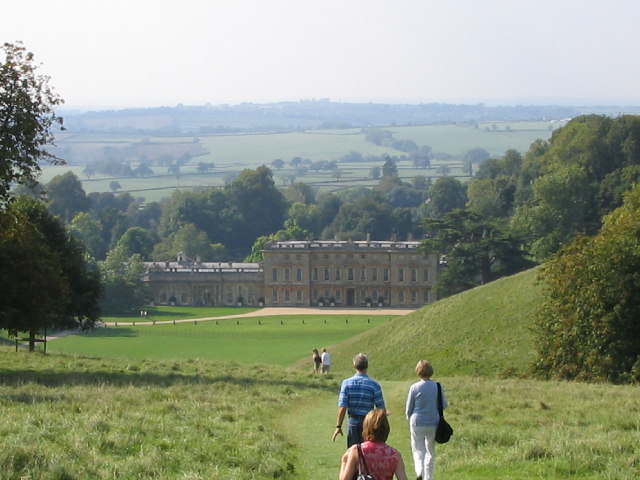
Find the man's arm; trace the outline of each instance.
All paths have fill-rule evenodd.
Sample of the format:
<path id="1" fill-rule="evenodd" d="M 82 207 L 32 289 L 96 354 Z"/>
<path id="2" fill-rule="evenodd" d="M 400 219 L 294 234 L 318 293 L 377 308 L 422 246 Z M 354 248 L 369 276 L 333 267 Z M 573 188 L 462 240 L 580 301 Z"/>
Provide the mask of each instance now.
<path id="1" fill-rule="evenodd" d="M 342 429 L 342 425 L 347 409 L 346 407 L 338 407 L 338 412 L 336 426 L 335 430 L 333 434 L 332 440 L 333 442 L 337 438 L 338 434 L 343 435 Z"/>
<path id="2" fill-rule="evenodd" d="M 382 389 L 380 385 L 376 382 L 374 388 L 374 404 L 375 408 L 381 409 L 385 409 L 385 403 L 384 401 Z"/>

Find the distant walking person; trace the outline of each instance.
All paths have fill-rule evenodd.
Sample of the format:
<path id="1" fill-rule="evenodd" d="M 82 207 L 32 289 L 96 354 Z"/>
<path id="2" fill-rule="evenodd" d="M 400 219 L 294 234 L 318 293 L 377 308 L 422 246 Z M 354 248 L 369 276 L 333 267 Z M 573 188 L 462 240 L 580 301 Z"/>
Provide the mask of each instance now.
<path id="1" fill-rule="evenodd" d="M 331 360 L 331 356 L 327 351 L 325 347 L 324 349 L 323 347 L 321 356 L 322 366 L 322 373 L 328 373 L 330 372 Z"/>
<path id="2" fill-rule="evenodd" d="M 436 430 L 440 417 L 438 410 L 438 383 L 430 379 L 434 371 L 432 365 L 425 360 L 421 360 L 416 365 L 415 372 L 422 379 L 410 386 L 406 403 L 406 416 L 409 421 L 411 444 L 415 472 L 418 480 L 432 480 L 435 462 L 435 448 L 436 444 L 435 437 Z M 442 396 L 443 408 L 447 408 L 447 401 L 442 388 Z"/>
<path id="3" fill-rule="evenodd" d="M 322 362 L 321 356 L 318 351 L 315 347 L 312 351 L 313 371 L 314 375 L 320 371 L 320 367 Z"/>
<path id="4" fill-rule="evenodd" d="M 353 365 L 356 371 L 355 375 L 342 381 L 338 402 L 338 414 L 336 426 L 332 439 L 333 442 L 339 434 L 343 436 L 342 427 L 344 418 L 348 413 L 348 424 L 347 447 L 362 442 L 363 421 L 368 412 L 374 409 L 385 409 L 385 405 L 382 390 L 379 384 L 367 375 L 368 363 L 368 358 L 366 354 L 360 353 L 353 358 Z"/>

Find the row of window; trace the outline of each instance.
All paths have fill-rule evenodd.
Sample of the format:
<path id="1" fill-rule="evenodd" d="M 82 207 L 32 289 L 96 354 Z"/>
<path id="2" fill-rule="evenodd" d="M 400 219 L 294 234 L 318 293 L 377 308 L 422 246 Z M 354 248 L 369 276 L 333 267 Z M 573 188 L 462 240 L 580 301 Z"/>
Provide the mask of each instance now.
<path id="1" fill-rule="evenodd" d="M 374 290 L 368 291 L 363 289 L 358 291 L 358 297 L 357 302 L 363 304 L 370 300 L 374 305 L 380 301 L 386 304 L 395 302 L 396 298 L 392 298 L 392 294 L 389 290 L 383 291 Z M 315 288 L 312 293 L 313 301 L 317 303 L 322 300 L 324 302 L 335 301 L 336 304 L 344 304 L 346 300 L 341 289 L 332 290 L 328 289 L 319 290 Z M 402 304 L 407 302 L 407 296 L 411 304 L 418 304 L 419 291 L 415 289 L 406 290 L 402 289 L 397 291 L 397 302 Z M 272 303 L 277 304 L 281 302 L 287 303 L 291 303 L 292 299 L 292 291 L 287 289 L 283 290 L 282 292 L 277 289 L 272 289 Z M 296 303 L 303 303 L 305 300 L 303 290 L 293 290 L 293 294 Z M 429 304 L 429 289 L 422 291 L 422 304 Z"/>
<path id="2" fill-rule="evenodd" d="M 355 258 L 357 256 L 361 259 L 366 259 L 367 255 L 363 253 L 357 254 L 349 253 L 343 256 L 349 259 Z M 331 254 L 327 253 L 322 254 L 322 258 L 326 260 L 332 258 Z M 314 260 L 318 260 L 320 257 L 320 255 L 315 253 L 310 256 Z M 340 259 L 342 254 L 337 253 L 333 254 L 333 259 Z M 283 257 L 284 261 L 290 261 L 290 255 L 286 253 Z M 294 258 L 298 261 L 302 260 L 302 254 L 296 254 Z M 418 259 L 418 255 L 411 255 L 410 258 L 412 261 L 416 261 Z"/>
<path id="3" fill-rule="evenodd" d="M 344 280 L 351 281 L 356 281 L 356 275 L 359 281 L 370 281 L 375 282 L 380 281 L 387 282 L 391 281 L 391 268 L 385 267 L 380 269 L 376 267 L 356 269 L 351 267 L 322 267 L 324 268 L 313 267 L 311 273 L 311 280 L 314 281 L 340 281 Z M 271 276 L 272 282 L 278 282 L 280 277 L 280 272 L 282 269 L 282 277 L 284 282 L 292 282 L 292 273 L 294 273 L 296 282 L 303 282 L 303 267 L 297 267 L 294 269 L 287 267 L 281 269 L 273 267 Z M 415 268 L 404 268 L 402 267 L 397 269 L 397 282 L 404 282 L 408 280 L 412 283 L 417 283 L 419 280 L 419 269 Z M 422 272 L 421 278 L 422 282 L 429 282 L 429 271 L 426 267 Z"/>

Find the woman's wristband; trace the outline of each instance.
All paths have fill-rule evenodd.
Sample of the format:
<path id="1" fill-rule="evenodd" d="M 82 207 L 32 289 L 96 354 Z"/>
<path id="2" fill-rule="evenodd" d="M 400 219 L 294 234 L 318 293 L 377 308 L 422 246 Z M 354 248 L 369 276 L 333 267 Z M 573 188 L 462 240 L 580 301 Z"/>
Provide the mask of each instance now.
<path id="1" fill-rule="evenodd" d="M 342 428 L 341 425 L 337 425 L 336 428 L 337 429 L 341 429 Z"/>

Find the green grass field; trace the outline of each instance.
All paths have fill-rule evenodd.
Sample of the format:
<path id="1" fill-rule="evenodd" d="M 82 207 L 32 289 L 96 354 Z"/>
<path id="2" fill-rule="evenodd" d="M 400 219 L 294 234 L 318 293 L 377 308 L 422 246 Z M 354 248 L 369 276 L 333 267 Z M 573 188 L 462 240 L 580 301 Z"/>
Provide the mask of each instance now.
<path id="1" fill-rule="evenodd" d="M 440 301 L 410 314 L 389 320 L 383 316 L 361 324 L 350 316 L 348 325 L 305 316 L 305 325 L 291 317 L 283 318 L 284 324 L 267 324 L 278 317 L 244 318 L 238 326 L 233 319 L 192 323 L 127 327 L 128 334 L 111 338 L 94 335 L 70 337 L 50 342 L 50 346 L 87 342 L 92 354 L 68 353 L 31 354 L 0 345 L 0 434 L 4 442 L 0 454 L 0 478 L 5 479 L 247 479 L 323 480 L 336 477 L 346 439 L 331 442 L 340 380 L 352 373 L 350 358 L 361 350 L 370 354 L 370 375 L 381 381 L 388 408 L 392 411 L 390 444 L 401 450 L 408 472 L 412 471 L 407 423 L 403 414 L 407 389 L 416 379 L 412 369 L 419 358 L 430 359 L 450 401 L 446 417 L 455 429 L 453 440 L 437 449 L 436 478 L 462 480 L 511 479 L 631 480 L 640 477 L 640 387 L 533 380 L 525 375 L 535 355 L 530 327 L 536 306 L 541 300 L 534 269 Z M 209 357 L 177 358 L 149 351 L 146 357 L 113 358 L 118 343 L 135 342 L 162 350 L 201 343 L 202 332 L 225 332 L 224 346 L 237 360 L 216 361 Z M 334 359 L 331 375 L 310 374 L 310 348 L 329 346 Z M 247 361 L 256 352 L 269 355 L 272 360 Z"/>
<path id="2" fill-rule="evenodd" d="M 308 354 L 310 359 L 312 349 L 335 345 L 368 329 L 389 321 L 389 317 L 356 315 L 350 316 L 297 315 L 226 319 L 218 321 L 195 321 L 186 323 L 127 326 L 111 326 L 97 329 L 90 333 L 69 336 L 48 342 L 47 351 L 106 357 L 118 357 L 136 359 L 206 359 L 218 361 L 233 361 L 248 364 L 260 363 L 284 366 L 289 366 Z"/>

